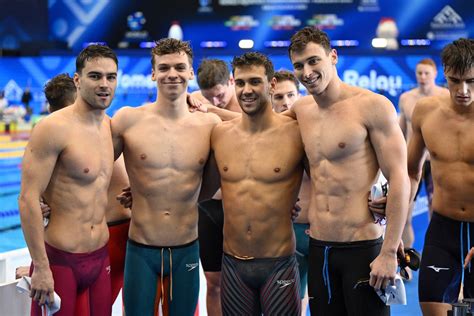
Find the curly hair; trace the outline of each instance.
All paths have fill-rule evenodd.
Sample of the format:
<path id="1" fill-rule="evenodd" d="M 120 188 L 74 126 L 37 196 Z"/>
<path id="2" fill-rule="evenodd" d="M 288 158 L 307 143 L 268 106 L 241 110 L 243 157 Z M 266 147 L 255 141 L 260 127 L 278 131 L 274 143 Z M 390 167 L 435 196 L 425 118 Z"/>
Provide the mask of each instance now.
<path id="1" fill-rule="evenodd" d="M 183 52 L 187 55 L 190 64 L 192 67 L 193 59 L 193 52 L 191 47 L 190 42 L 180 40 L 172 38 L 165 38 L 155 42 L 155 47 L 152 48 L 151 53 L 151 62 L 153 69 L 155 66 L 155 60 L 154 55 L 159 56 Z"/>
<path id="2" fill-rule="evenodd" d="M 235 69 L 240 68 L 254 66 L 264 66 L 265 70 L 265 74 L 270 82 L 274 75 L 274 69 L 273 64 L 269 58 L 263 54 L 256 52 L 247 52 L 240 56 L 235 56 L 231 62 L 233 69 L 232 71 L 235 75 Z"/>

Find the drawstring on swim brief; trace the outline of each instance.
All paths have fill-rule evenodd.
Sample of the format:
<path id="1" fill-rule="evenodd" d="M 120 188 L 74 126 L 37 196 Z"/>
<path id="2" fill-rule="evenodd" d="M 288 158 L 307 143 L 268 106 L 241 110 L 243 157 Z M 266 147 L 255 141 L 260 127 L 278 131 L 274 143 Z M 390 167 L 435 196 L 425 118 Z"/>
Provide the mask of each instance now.
<path id="1" fill-rule="evenodd" d="M 461 270 L 462 268 L 461 282 L 464 282 L 464 252 L 463 233 L 463 227 L 464 222 L 461 222 L 460 231 L 460 241 L 461 261 Z M 470 223 L 466 221 L 467 239 L 467 254 L 470 250 Z M 469 261 L 468 266 L 468 270 L 470 274 L 471 271 L 471 262 Z"/>
<path id="2" fill-rule="evenodd" d="M 471 247 L 470 246 L 470 224 L 468 221 L 467 226 L 467 252 L 469 252 Z M 468 266 L 468 270 L 470 274 L 471 271 L 471 261 L 469 261 Z"/>
<path id="3" fill-rule="evenodd" d="M 172 291 L 173 287 L 172 274 L 173 269 L 172 264 L 172 252 L 171 248 L 168 248 L 170 253 L 170 301 L 172 301 L 173 297 L 173 289 Z"/>
<path id="4" fill-rule="evenodd" d="M 164 303 L 163 301 L 164 297 L 164 275 L 163 277 L 164 271 L 164 255 L 163 257 L 164 252 L 164 248 L 162 248 L 161 251 L 161 292 L 162 294 L 160 300 L 163 305 Z M 169 252 L 169 254 L 170 260 L 169 258 L 170 264 L 170 300 L 171 302 L 173 297 L 172 290 L 172 250 L 171 248 L 167 248 Z"/>
<path id="5" fill-rule="evenodd" d="M 331 299 L 331 291 L 329 273 L 329 266 L 328 259 L 329 251 L 331 247 L 330 246 L 326 246 L 324 252 L 324 258 L 323 267 L 322 271 L 324 284 L 325 284 L 328 290 L 328 295 L 329 299 L 328 300 L 328 304 L 330 303 Z"/>

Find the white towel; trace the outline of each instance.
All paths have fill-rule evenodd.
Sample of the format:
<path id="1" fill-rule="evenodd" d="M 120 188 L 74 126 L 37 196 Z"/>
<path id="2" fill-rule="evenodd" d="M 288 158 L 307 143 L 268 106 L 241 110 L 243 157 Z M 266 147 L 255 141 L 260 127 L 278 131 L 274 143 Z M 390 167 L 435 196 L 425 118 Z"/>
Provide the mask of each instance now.
<path id="1" fill-rule="evenodd" d="M 395 278 L 395 281 L 393 285 L 388 285 L 385 290 L 375 290 L 378 295 L 383 302 L 387 305 L 393 305 L 397 304 L 402 305 L 406 305 L 407 301 L 406 300 L 406 293 L 404 284 L 402 278 L 397 274 Z"/>
<path id="2" fill-rule="evenodd" d="M 54 304 L 51 306 L 49 306 L 48 301 L 48 299 L 46 299 L 46 304 L 42 306 L 42 315 L 50 316 L 59 311 L 61 303 L 61 300 L 59 296 L 55 291 L 54 296 Z M 31 278 L 29 277 L 22 277 L 20 281 L 17 284 L 16 288 L 19 293 L 25 293 L 29 295 L 31 290 Z M 43 310 L 46 309 L 46 311 Z"/>
<path id="3" fill-rule="evenodd" d="M 387 196 L 389 187 L 389 185 L 386 179 L 383 175 L 381 172 L 376 182 L 372 185 L 370 193 L 370 198 L 371 200 L 375 200 L 385 196 Z M 372 212 L 373 217 L 375 222 L 381 225 L 385 225 L 386 223 L 386 216 L 375 212 Z"/>

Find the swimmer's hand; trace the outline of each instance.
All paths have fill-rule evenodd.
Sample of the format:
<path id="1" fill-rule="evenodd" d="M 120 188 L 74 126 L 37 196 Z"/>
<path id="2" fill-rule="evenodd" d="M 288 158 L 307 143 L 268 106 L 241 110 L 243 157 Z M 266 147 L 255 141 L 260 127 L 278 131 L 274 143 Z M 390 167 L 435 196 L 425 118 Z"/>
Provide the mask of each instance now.
<path id="1" fill-rule="evenodd" d="M 51 211 L 51 210 L 48 204 L 42 199 L 40 201 L 40 206 L 43 218 L 49 218 Z"/>
<path id="2" fill-rule="evenodd" d="M 464 268 L 467 268 L 469 265 L 474 255 L 474 247 L 472 247 L 469 251 L 465 258 L 464 263 Z"/>
<path id="3" fill-rule="evenodd" d="M 385 195 L 379 198 L 372 200 L 369 195 L 368 206 L 369 210 L 372 214 L 374 219 L 374 222 L 381 225 L 385 225 L 386 223 L 386 203 L 387 199 Z"/>
<path id="4" fill-rule="evenodd" d="M 300 198 L 298 198 L 296 203 L 294 207 L 292 208 L 291 213 L 291 220 L 294 221 L 298 217 L 300 212 L 301 212 L 301 208 L 298 203 L 299 199 Z"/>
<path id="5" fill-rule="evenodd" d="M 379 214 L 385 216 L 386 212 L 386 208 L 387 198 L 386 196 L 383 196 L 379 198 L 372 200 L 369 196 L 368 205 L 369 209 L 371 212 Z"/>
<path id="6" fill-rule="evenodd" d="M 397 257 L 400 258 L 406 258 L 405 253 L 404 249 L 405 249 L 403 240 L 400 240 L 400 243 L 397 250 Z"/>
<path id="7" fill-rule="evenodd" d="M 198 110 L 203 104 L 200 100 L 192 96 L 191 94 L 187 93 L 187 97 L 186 98 L 188 106 L 189 112 L 194 112 Z"/>
<path id="8" fill-rule="evenodd" d="M 397 256 L 395 252 L 382 252 L 371 262 L 370 266 L 371 270 L 369 284 L 377 290 L 381 289 L 385 289 L 389 284 L 394 284 L 395 278 L 396 273 L 398 264 L 397 263 Z"/>
<path id="9" fill-rule="evenodd" d="M 195 107 L 192 110 L 190 106 L 190 112 L 194 112 L 198 111 L 200 112 L 207 113 L 209 112 L 209 108 L 214 107 L 213 105 L 209 104 L 201 103 L 200 105 Z"/>
<path id="10" fill-rule="evenodd" d="M 15 279 L 19 279 L 23 277 L 24 276 L 29 276 L 29 272 L 30 268 L 29 266 L 19 266 L 21 267 L 17 267 L 15 271 Z"/>
<path id="11" fill-rule="evenodd" d="M 131 208 L 133 203 L 132 195 L 130 185 L 129 187 L 123 188 L 121 193 L 120 194 L 116 196 L 116 198 L 124 208 Z"/>
<path id="12" fill-rule="evenodd" d="M 54 305 L 54 282 L 51 270 L 50 271 L 49 265 L 43 268 L 35 265 L 33 273 L 31 277 L 31 288 L 30 297 L 40 305 L 40 306 L 45 304 L 47 299 L 50 306 Z"/>
<path id="13" fill-rule="evenodd" d="M 204 113 L 210 113 L 208 112 L 214 113 L 213 108 L 217 108 L 217 107 L 209 103 L 203 103 L 200 101 L 196 99 L 196 105 L 191 105 L 189 102 L 188 105 L 189 111 L 192 113 L 198 111 Z"/>

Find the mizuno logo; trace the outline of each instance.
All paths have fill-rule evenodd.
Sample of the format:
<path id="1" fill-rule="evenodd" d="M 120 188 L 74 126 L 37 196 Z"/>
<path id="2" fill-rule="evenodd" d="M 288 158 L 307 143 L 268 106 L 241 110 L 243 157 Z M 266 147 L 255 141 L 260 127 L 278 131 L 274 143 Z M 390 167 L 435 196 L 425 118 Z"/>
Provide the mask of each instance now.
<path id="1" fill-rule="evenodd" d="M 199 266 L 199 264 L 197 263 L 190 263 L 192 264 L 187 264 L 185 265 L 188 270 L 186 271 L 189 272 L 193 270 Z"/>
<path id="2" fill-rule="evenodd" d="M 276 281 L 278 285 L 280 285 L 279 289 L 280 288 L 283 288 L 288 286 L 294 283 L 296 281 L 293 279 L 289 279 L 291 280 L 278 280 Z"/>
<path id="3" fill-rule="evenodd" d="M 432 266 L 428 266 L 426 267 L 434 270 L 434 271 L 438 273 L 442 270 L 450 270 L 450 268 L 438 267 L 431 265 Z"/>

